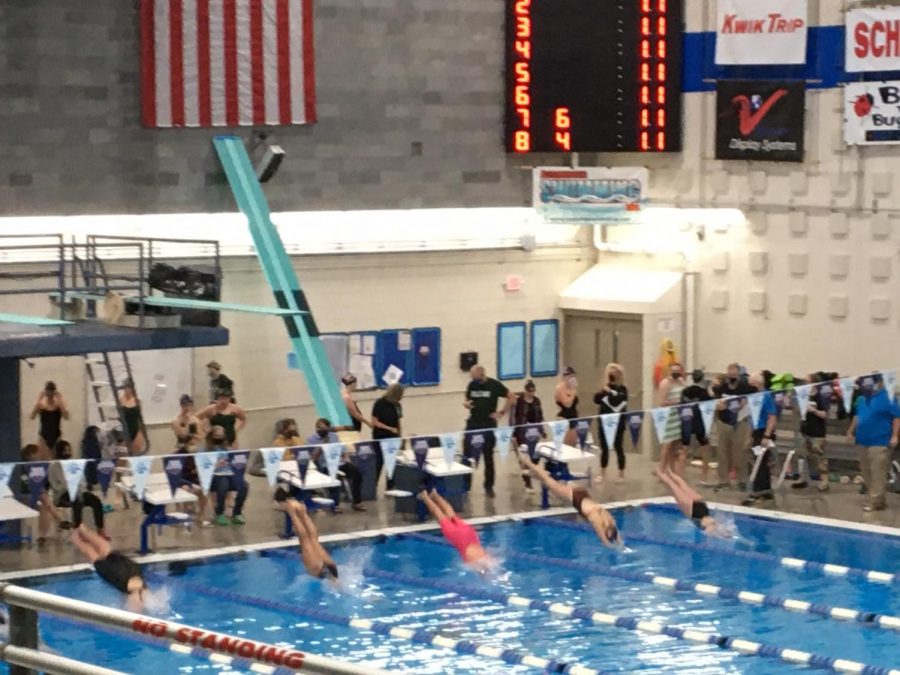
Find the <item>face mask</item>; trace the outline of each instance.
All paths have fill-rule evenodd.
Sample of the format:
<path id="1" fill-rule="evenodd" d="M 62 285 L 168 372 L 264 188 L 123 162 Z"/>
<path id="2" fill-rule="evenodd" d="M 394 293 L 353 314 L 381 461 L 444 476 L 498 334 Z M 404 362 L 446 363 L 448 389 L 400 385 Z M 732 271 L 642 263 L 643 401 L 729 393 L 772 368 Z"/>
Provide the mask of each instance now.
<path id="1" fill-rule="evenodd" d="M 737 377 L 729 377 L 728 380 L 729 383 L 733 385 L 737 383 L 738 379 Z"/>
<path id="2" fill-rule="evenodd" d="M 329 435 L 329 430 L 327 429 L 319 429 L 318 431 L 317 429 L 317 434 L 320 438 L 324 439 L 328 437 Z"/>
<path id="3" fill-rule="evenodd" d="M 566 379 L 567 382 L 570 387 L 576 387 L 578 383 L 577 378 L 573 376 Z"/>
<path id="4" fill-rule="evenodd" d="M 678 372 L 673 372 L 671 375 L 672 378 L 676 380 L 681 379 L 682 375 L 682 373 Z"/>
<path id="5" fill-rule="evenodd" d="M 614 383 L 617 381 L 617 377 L 615 374 L 611 374 L 609 377 L 609 381 L 610 383 Z"/>
<path id="6" fill-rule="evenodd" d="M 215 437 L 211 440 L 214 444 L 219 445 L 224 444 L 227 440 L 223 437 L 219 438 Z"/>

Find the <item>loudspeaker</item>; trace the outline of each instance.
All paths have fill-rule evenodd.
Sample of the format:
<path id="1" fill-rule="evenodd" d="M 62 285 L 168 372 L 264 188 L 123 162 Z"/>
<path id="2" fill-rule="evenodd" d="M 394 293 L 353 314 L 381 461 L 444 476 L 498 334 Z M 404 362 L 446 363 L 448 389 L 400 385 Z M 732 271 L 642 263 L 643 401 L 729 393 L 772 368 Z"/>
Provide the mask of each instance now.
<path id="1" fill-rule="evenodd" d="M 255 167 L 257 177 L 260 183 L 264 183 L 268 181 L 275 175 L 283 160 L 285 153 L 283 149 L 277 145 L 268 145 L 262 158 Z"/>
<path id="2" fill-rule="evenodd" d="M 464 352 L 460 354 L 460 369 L 465 372 L 469 371 L 472 367 L 478 363 L 478 352 Z"/>

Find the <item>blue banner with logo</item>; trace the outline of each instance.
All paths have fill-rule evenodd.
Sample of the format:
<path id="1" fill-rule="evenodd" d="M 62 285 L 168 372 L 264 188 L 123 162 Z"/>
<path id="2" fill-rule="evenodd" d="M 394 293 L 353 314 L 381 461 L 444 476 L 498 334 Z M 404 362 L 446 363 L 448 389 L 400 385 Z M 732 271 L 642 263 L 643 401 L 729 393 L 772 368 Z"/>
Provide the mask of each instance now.
<path id="1" fill-rule="evenodd" d="M 428 439 L 423 437 L 412 439 L 412 448 L 416 464 L 420 470 L 423 470 L 427 457 L 429 446 Z"/>
<path id="2" fill-rule="evenodd" d="M 168 456 L 163 458 L 164 466 L 164 472 L 168 482 L 173 499 L 177 490 L 180 486 L 184 469 L 184 457 L 180 456 Z"/>
<path id="3" fill-rule="evenodd" d="M 249 454 L 249 450 L 231 452 L 231 465 L 233 473 L 235 488 L 240 491 L 244 486 L 245 480 L 245 475 Z"/>
<path id="4" fill-rule="evenodd" d="M 29 488 L 30 504 L 32 508 L 36 507 L 39 499 L 46 489 L 46 484 L 48 476 L 48 470 L 49 462 L 35 462 L 27 465 L 27 475 Z"/>

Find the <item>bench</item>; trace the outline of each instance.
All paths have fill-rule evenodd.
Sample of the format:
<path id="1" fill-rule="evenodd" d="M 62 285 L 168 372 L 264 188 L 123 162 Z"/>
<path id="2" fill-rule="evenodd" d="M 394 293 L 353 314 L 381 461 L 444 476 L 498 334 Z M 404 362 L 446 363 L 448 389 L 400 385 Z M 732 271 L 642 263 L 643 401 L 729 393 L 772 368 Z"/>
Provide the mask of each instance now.
<path id="1" fill-rule="evenodd" d="M 157 532 L 161 532 L 162 527 L 166 525 L 173 525 L 190 527 L 191 521 L 189 515 L 181 512 L 171 513 L 166 512 L 166 506 L 198 502 L 197 496 L 182 488 L 177 488 L 173 497 L 167 476 L 163 473 L 149 474 L 143 494 L 137 494 L 132 476 L 124 476 L 114 485 L 124 493 L 130 494 L 134 499 L 142 501 L 145 506 L 145 517 L 140 524 L 140 554 L 146 554 L 150 552 L 149 539 L 150 528 L 155 525 Z"/>

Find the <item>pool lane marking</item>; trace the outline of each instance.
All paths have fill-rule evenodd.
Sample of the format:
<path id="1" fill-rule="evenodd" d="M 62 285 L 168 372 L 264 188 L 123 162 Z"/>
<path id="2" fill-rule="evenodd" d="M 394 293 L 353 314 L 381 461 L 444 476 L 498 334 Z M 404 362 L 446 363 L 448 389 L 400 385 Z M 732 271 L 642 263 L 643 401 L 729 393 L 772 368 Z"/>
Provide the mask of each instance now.
<path id="1" fill-rule="evenodd" d="M 517 607 L 527 608 L 569 618 L 575 618 L 596 624 L 608 625 L 643 633 L 662 635 L 689 642 L 712 645 L 750 655 L 776 658 L 789 663 L 832 670 L 837 672 L 860 673 L 867 675 L 900 675 L 900 670 L 894 670 L 843 659 L 838 659 L 790 648 L 782 648 L 741 638 L 674 626 L 632 616 L 612 614 L 590 608 L 514 595 L 508 595 L 504 592 L 472 587 L 457 583 L 415 577 L 369 567 L 364 570 L 364 575 L 393 581 L 400 584 L 423 587 Z M 424 535 L 415 534 L 409 538 L 430 543 L 451 546 L 444 541 Z M 278 552 L 280 557 L 289 557 L 288 552 Z"/>

